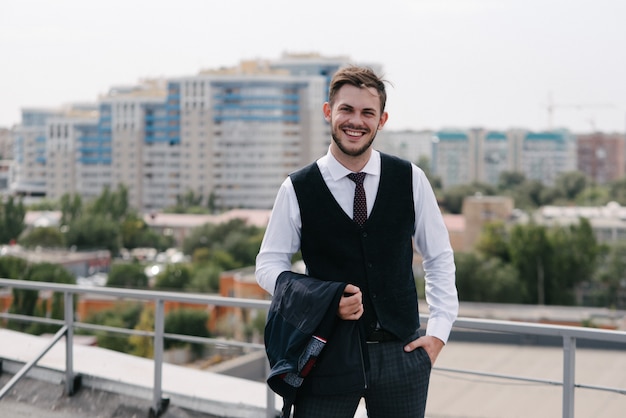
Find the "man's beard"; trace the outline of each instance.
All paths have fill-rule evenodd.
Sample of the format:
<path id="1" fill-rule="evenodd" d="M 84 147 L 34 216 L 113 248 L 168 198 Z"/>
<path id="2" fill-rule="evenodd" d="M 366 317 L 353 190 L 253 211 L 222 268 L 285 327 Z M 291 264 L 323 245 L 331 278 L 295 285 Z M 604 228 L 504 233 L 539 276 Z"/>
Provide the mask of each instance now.
<path id="1" fill-rule="evenodd" d="M 347 155 L 354 157 L 360 156 L 365 153 L 372 144 L 377 134 L 377 129 L 372 135 L 369 141 L 359 148 L 353 150 L 345 148 L 344 146 L 339 138 L 335 133 L 334 128 L 331 133 L 332 138 L 335 143 L 340 150 L 342 152 Z"/>

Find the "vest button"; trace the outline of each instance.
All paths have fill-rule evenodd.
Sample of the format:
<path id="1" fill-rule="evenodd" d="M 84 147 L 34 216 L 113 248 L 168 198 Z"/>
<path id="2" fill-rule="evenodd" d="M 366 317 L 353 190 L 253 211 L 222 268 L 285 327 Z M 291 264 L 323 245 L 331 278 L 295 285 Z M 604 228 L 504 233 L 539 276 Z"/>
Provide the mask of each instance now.
<path id="1" fill-rule="evenodd" d="M 373 264 L 371 263 L 369 263 L 367 264 L 368 268 L 372 268 Z"/>
<path id="2" fill-rule="evenodd" d="M 366 238 L 368 234 L 366 233 L 368 232 L 363 232 L 362 235 L 362 237 Z"/>

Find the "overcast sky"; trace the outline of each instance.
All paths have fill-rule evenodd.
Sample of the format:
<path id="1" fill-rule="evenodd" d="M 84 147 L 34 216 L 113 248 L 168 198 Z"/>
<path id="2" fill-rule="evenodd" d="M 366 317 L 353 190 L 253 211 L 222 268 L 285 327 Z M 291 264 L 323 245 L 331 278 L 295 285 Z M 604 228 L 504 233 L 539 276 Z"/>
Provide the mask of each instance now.
<path id="1" fill-rule="evenodd" d="M 134 84 L 144 78 L 195 75 L 201 69 L 235 65 L 244 59 L 277 59 L 285 52 L 299 53 L 314 52 L 329 56 L 346 55 L 356 62 L 377 62 L 383 65 L 385 77 L 394 84 L 389 88 L 389 129 L 429 129 L 483 127 L 490 129 L 524 128 L 541 131 L 549 126 L 548 97 L 552 95 L 554 106 L 552 125 L 580 132 L 596 130 L 625 132 L 626 124 L 626 0 L 614 0 L 250 0 L 0 0 L 0 127 L 19 123 L 21 107 L 54 107 L 73 102 L 94 102 L 113 85 Z"/>

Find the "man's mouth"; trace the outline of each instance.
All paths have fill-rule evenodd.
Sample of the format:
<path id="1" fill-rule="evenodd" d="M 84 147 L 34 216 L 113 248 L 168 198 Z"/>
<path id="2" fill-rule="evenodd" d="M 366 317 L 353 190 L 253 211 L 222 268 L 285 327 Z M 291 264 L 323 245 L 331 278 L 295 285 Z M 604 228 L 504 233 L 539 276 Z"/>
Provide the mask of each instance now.
<path id="1" fill-rule="evenodd" d="M 344 128 L 343 130 L 346 135 L 353 137 L 361 137 L 367 133 L 363 130 L 356 130 L 349 128 Z"/>

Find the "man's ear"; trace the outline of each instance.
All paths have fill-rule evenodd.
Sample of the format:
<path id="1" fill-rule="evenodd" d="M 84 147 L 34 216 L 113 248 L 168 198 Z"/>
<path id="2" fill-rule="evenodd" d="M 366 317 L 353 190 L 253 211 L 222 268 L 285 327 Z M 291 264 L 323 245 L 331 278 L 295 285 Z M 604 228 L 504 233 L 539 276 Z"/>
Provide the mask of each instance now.
<path id="1" fill-rule="evenodd" d="M 323 106 L 323 111 L 324 117 L 327 122 L 330 122 L 331 116 L 331 112 L 332 110 L 330 104 L 327 102 L 325 102 Z"/>
<path id="2" fill-rule="evenodd" d="M 380 119 L 377 130 L 381 130 L 387 121 L 388 119 L 388 113 L 384 111 L 380 118 Z"/>

